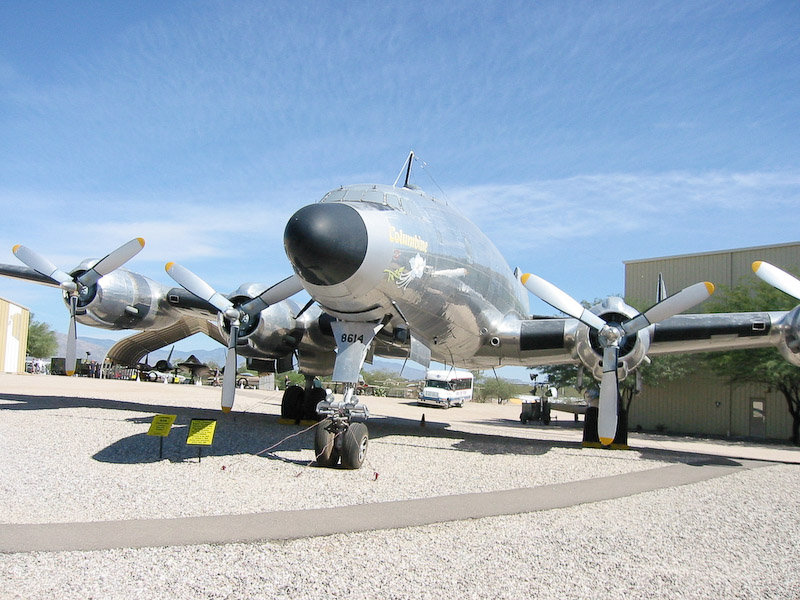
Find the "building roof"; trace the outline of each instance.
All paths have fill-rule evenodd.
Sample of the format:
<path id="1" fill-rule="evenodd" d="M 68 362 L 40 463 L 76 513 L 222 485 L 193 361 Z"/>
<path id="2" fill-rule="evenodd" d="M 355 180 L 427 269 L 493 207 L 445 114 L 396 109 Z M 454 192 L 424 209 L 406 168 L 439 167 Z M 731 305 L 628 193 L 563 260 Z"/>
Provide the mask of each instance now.
<path id="1" fill-rule="evenodd" d="M 694 257 L 719 255 L 743 252 L 758 251 L 768 249 L 772 249 L 789 247 L 800 246 L 800 241 L 780 244 L 775 244 L 769 245 L 748 247 L 735 249 L 729 249 L 714 251 L 657 257 L 628 260 L 623 261 L 623 264 L 632 264 L 673 259 L 680 259 Z"/>

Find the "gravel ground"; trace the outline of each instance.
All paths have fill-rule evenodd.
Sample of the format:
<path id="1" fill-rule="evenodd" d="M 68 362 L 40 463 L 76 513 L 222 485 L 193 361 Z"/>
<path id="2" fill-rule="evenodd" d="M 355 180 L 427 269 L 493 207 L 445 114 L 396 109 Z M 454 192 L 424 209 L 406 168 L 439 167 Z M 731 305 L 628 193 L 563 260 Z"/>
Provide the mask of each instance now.
<path id="1" fill-rule="evenodd" d="M 775 464 L 695 484 L 604 502 L 530 514 L 480 519 L 405 529 L 330 536 L 286 542 L 0 555 L 0 598 L 521 598 L 596 598 L 620 595 L 629 598 L 799 598 L 800 582 L 796 567 L 800 554 L 800 466 Z M 219 393 L 185 387 L 97 381 L 88 393 L 85 381 L 0 375 L 0 452 L 4 465 L 0 486 L 1 522 L 36 523 L 228 514 L 355 504 L 558 483 L 654 468 L 690 458 L 686 453 L 655 451 L 611 452 L 579 448 L 580 431 L 562 427 L 545 432 L 513 425 L 519 408 L 475 406 L 457 412 L 426 409 L 428 427 L 419 427 L 419 408 L 395 403 L 395 416 L 372 420 L 369 464 L 359 471 L 311 468 L 313 437 L 301 427 L 275 424 L 276 397 L 249 391 L 236 398 L 240 412 L 229 419 L 214 411 Z M 196 450 L 183 445 L 189 417 L 220 419 L 214 445 L 198 462 Z M 145 435 L 154 413 L 171 411 L 180 415 L 159 459 L 159 440 Z M 273 451 L 256 454 L 297 432 Z"/>

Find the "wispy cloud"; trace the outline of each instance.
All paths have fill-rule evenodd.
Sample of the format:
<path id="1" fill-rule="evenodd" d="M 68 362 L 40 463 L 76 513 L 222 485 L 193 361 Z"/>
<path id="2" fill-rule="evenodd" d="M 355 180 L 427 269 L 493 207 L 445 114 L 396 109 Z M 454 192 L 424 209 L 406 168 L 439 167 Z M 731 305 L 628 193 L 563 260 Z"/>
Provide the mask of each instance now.
<path id="1" fill-rule="evenodd" d="M 678 237 L 706 230 L 712 234 L 716 228 L 743 225 L 768 216 L 774 219 L 785 213 L 789 217 L 800 203 L 800 171 L 732 173 L 714 172 L 699 173 L 677 172 L 658 174 L 603 174 L 534 181 L 512 185 L 485 185 L 453 190 L 448 196 L 466 215 L 480 223 L 489 236 L 501 240 L 509 250 L 540 247 L 554 242 L 576 242 L 580 240 L 619 240 L 622 244 L 627 234 L 666 231 Z M 776 232 L 784 230 L 784 222 L 774 224 Z M 730 240 L 735 245 L 742 240 Z"/>

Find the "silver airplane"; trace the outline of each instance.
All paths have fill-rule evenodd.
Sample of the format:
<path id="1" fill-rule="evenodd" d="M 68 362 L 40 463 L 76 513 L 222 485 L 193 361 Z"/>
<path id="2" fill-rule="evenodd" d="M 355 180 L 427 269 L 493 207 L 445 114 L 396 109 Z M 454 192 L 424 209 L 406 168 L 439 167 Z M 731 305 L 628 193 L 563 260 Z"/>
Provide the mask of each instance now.
<path id="1" fill-rule="evenodd" d="M 426 366 L 432 361 L 475 370 L 511 365 L 528 367 L 576 363 L 601 382 L 595 433 L 603 445 L 610 445 L 618 434 L 618 383 L 652 355 L 775 346 L 790 363 L 800 366 L 800 306 L 788 312 L 681 314 L 713 294 L 713 284 L 702 281 L 661 300 L 642 314 L 615 296 L 587 309 L 557 287 L 535 275 L 512 270 L 491 241 L 452 206 L 408 184 L 413 152 L 404 166 L 405 185 L 350 185 L 328 192 L 319 202 L 299 208 L 284 228 L 284 246 L 293 274 L 273 286 L 250 283 L 225 296 L 181 265 L 167 262 L 166 271 L 181 287 L 169 287 L 121 266 L 145 245 L 142 239 L 132 240 L 100 261 L 86 260 L 68 274 L 28 248 L 16 246 L 13 252 L 27 267 L 0 264 L 0 274 L 61 287 L 71 317 L 67 364 L 74 364 L 75 322 L 102 328 L 141 330 L 113 346 L 107 358 L 133 366 L 147 353 L 201 331 L 227 346 L 226 372 L 235 372 L 237 356 L 247 357 L 250 368 L 281 373 L 296 367 L 306 376 L 306 387 L 290 386 L 284 393 L 281 412 L 285 418 L 324 418 L 316 429 L 315 448 L 318 465 L 360 468 L 368 447 L 367 410 L 354 393 L 363 364 L 374 355 L 409 359 Z M 758 262 L 753 270 L 768 282 L 800 299 L 800 281 L 771 265 Z M 567 318 L 529 316 L 528 291 L 566 314 Z M 329 376 L 345 385 L 340 400 L 313 385 L 314 376 Z M 235 377 L 223 379 L 222 409 L 229 412 L 234 403 Z M 290 298 L 304 289 L 312 300 L 302 307 Z"/>

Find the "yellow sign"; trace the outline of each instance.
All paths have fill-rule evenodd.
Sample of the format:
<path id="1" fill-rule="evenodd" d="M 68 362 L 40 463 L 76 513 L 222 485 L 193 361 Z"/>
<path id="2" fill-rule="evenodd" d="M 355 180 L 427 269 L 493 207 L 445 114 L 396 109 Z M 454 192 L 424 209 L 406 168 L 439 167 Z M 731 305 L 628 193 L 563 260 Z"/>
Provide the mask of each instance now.
<path id="1" fill-rule="evenodd" d="M 216 420 L 201 420 L 193 419 L 190 424 L 186 445 L 210 446 L 212 444 L 217 422 Z"/>
<path id="2" fill-rule="evenodd" d="M 152 436 L 167 437 L 171 430 L 173 424 L 176 419 L 177 415 L 160 414 L 155 416 L 148 431 L 147 435 Z"/>

